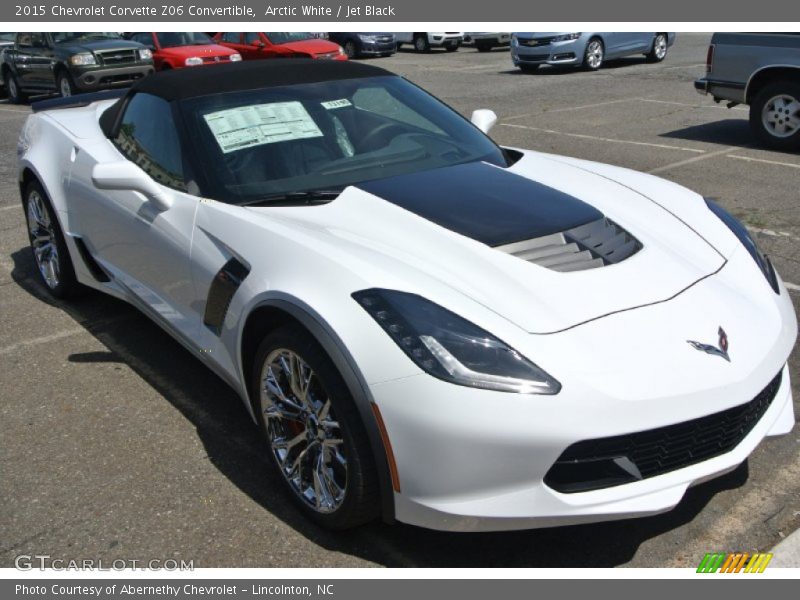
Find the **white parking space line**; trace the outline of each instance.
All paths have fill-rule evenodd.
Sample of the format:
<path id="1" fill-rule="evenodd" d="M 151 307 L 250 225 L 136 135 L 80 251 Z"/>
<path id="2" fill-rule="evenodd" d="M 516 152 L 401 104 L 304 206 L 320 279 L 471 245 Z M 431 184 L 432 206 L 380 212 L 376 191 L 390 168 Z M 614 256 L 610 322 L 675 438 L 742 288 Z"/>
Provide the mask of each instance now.
<path id="1" fill-rule="evenodd" d="M 8 206 L 0 206 L 0 212 L 12 210 L 21 210 L 21 207 L 18 205 L 10 205 Z"/>
<path id="2" fill-rule="evenodd" d="M 33 338 L 19 342 L 0 348 L 0 356 L 8 355 L 26 347 L 50 343 L 85 332 L 87 330 L 82 327 L 77 327 L 72 329 L 66 330 L 45 336 Z"/>
<path id="3" fill-rule="evenodd" d="M 647 173 L 654 174 L 666 171 L 675 168 L 703 160 L 730 153 L 732 151 L 740 149 L 742 148 L 732 146 L 713 152 L 707 153 L 702 156 L 698 156 L 661 166 L 651 170 Z"/>
<path id="4" fill-rule="evenodd" d="M 575 106 L 544 110 L 536 113 L 528 113 L 504 118 L 505 121 L 518 119 L 545 114 L 570 111 L 581 110 L 598 107 L 621 103 L 627 103 L 637 100 L 634 98 L 623 98 L 625 99 L 620 99 L 584 105 Z"/>
<path id="5" fill-rule="evenodd" d="M 800 285 L 788 282 L 784 282 L 784 284 L 787 289 L 788 290 L 792 292 L 800 292 Z"/>
<path id="6" fill-rule="evenodd" d="M 752 232 L 769 236 L 774 237 L 781 237 L 790 239 L 794 241 L 800 242 L 800 238 L 799 238 L 791 233 L 778 231 L 773 230 L 747 226 L 747 229 Z"/>
<path id="7" fill-rule="evenodd" d="M 800 164 L 791 163 L 771 160 L 748 157 L 736 155 L 729 155 L 728 158 L 730 158 L 752 162 L 755 162 L 779 166 L 783 166 L 798 169 L 800 169 Z"/>
<path id="8" fill-rule="evenodd" d="M 634 145 L 681 151 L 701 154 L 705 154 L 706 150 L 671 145 L 637 141 L 629 140 L 624 140 L 584 134 L 573 133 L 522 125 L 507 123 L 500 123 L 501 126 L 528 130 L 558 135 L 611 143 L 617 143 Z"/>
<path id="9" fill-rule="evenodd" d="M 683 68 L 693 68 L 706 67 L 706 63 L 695 63 L 697 64 L 683 65 L 675 65 L 663 67 L 662 66 L 662 70 L 667 70 Z"/>

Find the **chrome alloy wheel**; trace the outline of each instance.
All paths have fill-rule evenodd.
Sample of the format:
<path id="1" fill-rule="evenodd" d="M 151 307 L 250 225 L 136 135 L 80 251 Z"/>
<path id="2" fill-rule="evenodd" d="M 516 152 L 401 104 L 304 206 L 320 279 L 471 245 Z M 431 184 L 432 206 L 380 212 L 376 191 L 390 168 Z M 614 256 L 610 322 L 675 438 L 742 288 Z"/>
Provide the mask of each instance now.
<path id="1" fill-rule="evenodd" d="M 302 357 L 290 350 L 279 348 L 268 354 L 261 371 L 260 403 L 272 452 L 284 477 L 297 495 L 314 510 L 321 513 L 331 513 L 338 509 L 344 501 L 347 487 L 347 463 L 341 429 L 332 410 L 331 401 L 319 378 Z"/>
<path id="2" fill-rule="evenodd" d="M 36 264 L 46 284 L 53 290 L 57 287 L 60 281 L 59 255 L 56 240 L 55 228 L 51 220 L 43 198 L 40 193 L 34 190 L 29 194 L 27 202 L 27 218 L 29 234 Z"/>
<path id="3" fill-rule="evenodd" d="M 765 130 L 770 134 L 779 138 L 787 138 L 797 133 L 800 129 L 800 101 L 792 96 L 787 94 L 779 94 L 769 99 L 764 106 L 762 110 L 762 123 Z"/>
<path id="4" fill-rule="evenodd" d="M 667 52 L 667 39 L 665 35 L 661 34 L 656 37 L 654 43 L 654 54 L 657 60 L 662 60 L 666 56 Z"/>
<path id="5" fill-rule="evenodd" d="M 590 41 L 586 50 L 586 61 L 589 67 L 596 70 L 602 64 L 603 58 L 603 45 L 599 40 L 595 39 Z"/>

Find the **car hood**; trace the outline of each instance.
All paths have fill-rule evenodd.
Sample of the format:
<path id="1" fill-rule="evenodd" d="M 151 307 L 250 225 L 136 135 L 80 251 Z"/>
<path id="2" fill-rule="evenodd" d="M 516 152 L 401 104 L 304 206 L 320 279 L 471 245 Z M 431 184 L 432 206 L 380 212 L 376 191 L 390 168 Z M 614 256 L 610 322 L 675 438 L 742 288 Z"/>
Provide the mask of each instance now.
<path id="1" fill-rule="evenodd" d="M 57 45 L 59 49 L 72 52 L 93 52 L 109 50 L 139 49 L 144 46 L 137 42 L 121 39 L 111 39 L 107 40 L 90 40 L 61 43 Z"/>
<path id="2" fill-rule="evenodd" d="M 292 51 L 314 55 L 319 54 L 323 54 L 338 51 L 339 45 L 330 41 L 319 39 L 309 39 L 307 40 L 297 41 L 280 44 L 280 47 L 291 49 Z"/>
<path id="3" fill-rule="evenodd" d="M 203 45 L 198 45 L 171 47 L 162 48 L 157 52 L 162 56 L 172 56 L 181 58 L 211 56 L 228 56 L 234 54 L 236 51 L 217 44 L 205 44 Z"/>
<path id="4" fill-rule="evenodd" d="M 334 202 L 313 208 L 254 208 L 255 213 L 285 216 L 339 239 L 339 245 L 352 247 L 361 259 L 366 249 L 373 254 L 373 264 L 391 272 L 395 288 L 427 295 L 424 282 L 434 280 L 462 293 L 531 333 L 546 334 L 561 331 L 611 314 L 669 300 L 720 269 L 726 259 L 691 227 L 652 198 L 659 190 L 651 184 L 647 196 L 618 181 L 546 155 L 526 152 L 520 161 L 506 169 L 483 163 L 456 166 L 366 183 L 346 189 Z M 599 220 L 609 219 L 640 243 L 642 248 L 623 261 L 596 268 L 564 272 L 513 255 L 504 245 L 539 238 Z M 701 197 L 680 187 L 686 202 L 703 202 Z M 675 194 L 676 185 L 665 183 L 664 193 Z"/>

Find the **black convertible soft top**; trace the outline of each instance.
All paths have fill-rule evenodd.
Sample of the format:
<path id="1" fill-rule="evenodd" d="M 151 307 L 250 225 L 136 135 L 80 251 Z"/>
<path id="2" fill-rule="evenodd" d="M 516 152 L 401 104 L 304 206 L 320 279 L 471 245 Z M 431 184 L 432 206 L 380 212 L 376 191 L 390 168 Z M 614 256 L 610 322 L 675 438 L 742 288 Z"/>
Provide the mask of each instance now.
<path id="1" fill-rule="evenodd" d="M 196 97 L 273 87 L 338 80 L 395 75 L 384 69 L 353 61 L 337 61 L 322 59 L 299 58 L 295 59 L 268 59 L 193 67 L 157 73 L 146 77 L 135 83 L 124 97 L 105 111 L 100 120 L 103 131 L 110 137 L 127 97 L 139 92 L 151 94 L 169 101 L 173 101 Z"/>

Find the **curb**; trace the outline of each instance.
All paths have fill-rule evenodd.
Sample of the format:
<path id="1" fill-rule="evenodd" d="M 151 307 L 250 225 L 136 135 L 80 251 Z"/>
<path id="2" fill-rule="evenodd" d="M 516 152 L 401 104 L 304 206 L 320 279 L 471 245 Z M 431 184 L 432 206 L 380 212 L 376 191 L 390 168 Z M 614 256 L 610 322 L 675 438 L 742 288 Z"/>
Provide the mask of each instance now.
<path id="1" fill-rule="evenodd" d="M 785 538 L 770 551 L 775 555 L 770 563 L 770 567 L 796 568 L 800 568 L 800 529 L 795 531 Z"/>

